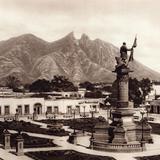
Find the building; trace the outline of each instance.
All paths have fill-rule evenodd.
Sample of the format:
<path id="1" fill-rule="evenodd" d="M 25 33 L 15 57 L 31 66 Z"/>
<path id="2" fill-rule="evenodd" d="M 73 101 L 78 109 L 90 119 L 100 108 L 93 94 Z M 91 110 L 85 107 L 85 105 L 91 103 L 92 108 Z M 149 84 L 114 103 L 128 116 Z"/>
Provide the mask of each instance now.
<path id="1" fill-rule="evenodd" d="M 31 117 L 35 111 L 39 116 L 48 114 L 59 115 L 67 116 L 72 114 L 73 109 L 75 109 L 76 114 L 81 116 L 90 112 L 90 108 L 94 108 L 96 113 L 97 112 L 99 111 L 99 107 L 100 101 L 99 99 L 92 99 L 78 98 L 80 99 L 72 98 L 66 98 L 54 99 L 50 99 L 27 97 L 1 97 L 0 100 L 0 117 L 8 117 L 12 116 L 13 117 L 16 113 L 16 109 L 21 117 Z"/>
<path id="2" fill-rule="evenodd" d="M 0 97 L 5 97 L 3 96 L 8 97 L 13 97 L 14 93 L 13 90 L 7 87 L 0 87 Z"/>
<path id="3" fill-rule="evenodd" d="M 148 96 L 146 97 L 146 101 L 150 103 L 149 104 L 147 108 L 149 109 L 148 112 L 158 114 L 160 114 L 160 83 L 158 82 L 154 82 L 152 86 L 152 90 Z"/>
<path id="4" fill-rule="evenodd" d="M 151 101 L 160 97 L 160 84 L 158 83 L 153 83 L 152 85 L 152 89 L 148 96 L 146 98 L 147 101 Z"/>
<path id="5" fill-rule="evenodd" d="M 160 114 L 160 99 L 154 99 L 156 100 L 152 100 L 150 103 L 150 113 Z"/>

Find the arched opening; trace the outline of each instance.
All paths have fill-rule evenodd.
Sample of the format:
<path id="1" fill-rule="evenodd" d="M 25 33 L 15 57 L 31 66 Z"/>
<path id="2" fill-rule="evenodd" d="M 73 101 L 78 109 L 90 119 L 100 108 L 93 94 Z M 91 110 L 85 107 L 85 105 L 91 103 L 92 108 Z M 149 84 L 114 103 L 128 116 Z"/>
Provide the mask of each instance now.
<path id="1" fill-rule="evenodd" d="M 42 104 L 41 103 L 37 103 L 35 104 L 34 105 L 34 111 L 38 114 L 42 114 Z"/>

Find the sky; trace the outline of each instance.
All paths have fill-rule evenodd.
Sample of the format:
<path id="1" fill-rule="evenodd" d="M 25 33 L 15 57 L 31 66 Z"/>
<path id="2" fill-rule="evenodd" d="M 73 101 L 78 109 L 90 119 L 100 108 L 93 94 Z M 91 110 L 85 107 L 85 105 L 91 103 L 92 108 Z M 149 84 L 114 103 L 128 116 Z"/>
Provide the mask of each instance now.
<path id="1" fill-rule="evenodd" d="M 81 34 L 85 33 L 92 39 L 98 38 L 110 43 L 114 44 L 115 46 L 120 47 L 122 42 L 126 42 L 128 47 L 131 47 L 134 40 L 135 35 L 137 34 L 137 47 L 134 54 L 136 60 L 159 72 L 160 72 L 160 62 L 159 64 L 160 56 L 160 10 L 159 8 L 160 4 L 160 0 L 90 0 L 0 0 L 0 40 L 6 40 L 12 37 L 21 35 L 22 34 L 31 33 L 47 41 L 54 41 L 58 39 L 63 37 L 69 33 L 73 31 L 76 38 L 80 38 Z"/>

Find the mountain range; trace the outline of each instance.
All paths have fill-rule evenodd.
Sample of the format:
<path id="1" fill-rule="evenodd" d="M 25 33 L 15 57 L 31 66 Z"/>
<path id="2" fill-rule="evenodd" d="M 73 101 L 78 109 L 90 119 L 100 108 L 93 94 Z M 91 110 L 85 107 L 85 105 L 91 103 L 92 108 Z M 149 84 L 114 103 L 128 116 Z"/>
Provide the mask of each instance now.
<path id="1" fill-rule="evenodd" d="M 42 78 L 50 80 L 52 79 L 54 75 L 63 75 L 69 78 L 74 83 L 87 81 L 94 82 L 105 82 L 109 83 L 114 81 L 116 77 L 112 72 L 115 68 L 116 61 L 114 57 L 119 55 L 119 48 L 110 43 L 108 43 L 99 39 L 91 40 L 86 34 L 82 34 L 81 39 L 75 39 L 73 31 L 63 38 L 53 42 L 48 42 L 41 39 L 31 34 L 26 34 L 3 41 L 0 42 L 0 78 L 2 83 L 8 75 L 13 75 L 17 77 L 24 83 L 30 83 L 38 79 L 42 79 Z M 152 80 L 160 80 L 160 73 L 154 71 L 135 60 L 130 63 L 130 67 L 135 71 L 131 75 L 132 77 L 136 77 L 137 79 L 148 78 Z"/>

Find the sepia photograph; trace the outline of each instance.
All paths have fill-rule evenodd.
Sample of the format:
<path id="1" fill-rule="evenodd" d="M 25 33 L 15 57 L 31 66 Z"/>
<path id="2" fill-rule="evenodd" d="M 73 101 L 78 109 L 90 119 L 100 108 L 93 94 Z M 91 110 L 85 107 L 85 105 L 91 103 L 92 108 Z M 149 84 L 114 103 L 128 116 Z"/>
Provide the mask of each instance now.
<path id="1" fill-rule="evenodd" d="M 43 0 L 0 0 L 0 160 L 160 160 L 160 53 L 160 21 L 159 0 Z"/>

